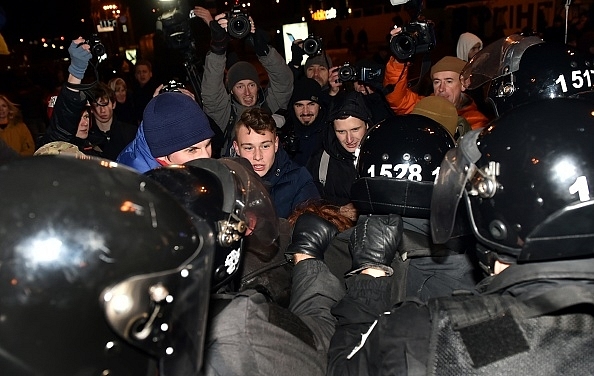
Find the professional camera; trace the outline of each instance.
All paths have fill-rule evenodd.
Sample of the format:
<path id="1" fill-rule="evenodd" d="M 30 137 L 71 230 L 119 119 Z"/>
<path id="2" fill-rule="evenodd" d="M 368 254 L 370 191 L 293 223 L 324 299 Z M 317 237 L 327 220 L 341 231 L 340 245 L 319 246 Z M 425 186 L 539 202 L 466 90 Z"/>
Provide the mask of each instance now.
<path id="1" fill-rule="evenodd" d="M 175 80 L 171 80 L 160 89 L 159 94 L 166 92 L 181 92 L 180 88 L 181 89 L 185 89 L 184 85 L 181 83 Z"/>
<path id="2" fill-rule="evenodd" d="M 251 29 L 251 25 L 249 20 L 249 16 L 241 10 L 240 6 L 234 6 L 230 11 L 226 13 L 226 17 L 228 20 L 227 28 L 229 35 L 237 39 L 241 39 L 245 37 L 249 34 Z"/>
<path id="3" fill-rule="evenodd" d="M 402 60 L 406 60 L 411 58 L 415 54 L 426 52 L 434 48 L 436 43 L 434 24 L 430 19 L 423 22 L 417 20 L 403 26 L 401 32 L 390 40 L 390 49 L 397 59 Z"/>
<path id="4" fill-rule="evenodd" d="M 365 83 L 375 81 L 382 76 L 382 68 L 378 67 L 376 68 L 366 67 L 364 66 L 360 68 L 351 64 L 347 62 L 338 70 L 338 77 L 340 82 L 355 81 L 361 81 Z"/>
<path id="5" fill-rule="evenodd" d="M 105 47 L 101 42 L 97 34 L 92 34 L 89 38 L 89 39 L 84 41 L 83 43 L 87 44 L 90 46 L 90 50 L 93 55 L 94 56 L 98 58 L 104 55 L 105 55 L 106 51 Z"/>
<path id="6" fill-rule="evenodd" d="M 322 42 L 322 38 L 310 34 L 303 42 L 303 47 L 302 47 L 305 53 L 310 56 L 320 55 L 322 52 L 323 47 Z"/>

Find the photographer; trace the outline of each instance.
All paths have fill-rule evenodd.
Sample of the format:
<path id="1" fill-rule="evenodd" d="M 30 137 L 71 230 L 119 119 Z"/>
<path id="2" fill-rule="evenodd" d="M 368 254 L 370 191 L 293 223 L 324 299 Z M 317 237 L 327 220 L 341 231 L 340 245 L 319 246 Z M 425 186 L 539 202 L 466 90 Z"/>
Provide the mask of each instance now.
<path id="1" fill-rule="evenodd" d="M 485 126 L 489 120 L 485 115 L 478 110 L 477 106 L 470 96 L 463 92 L 466 90 L 460 79 L 460 74 L 466 62 L 452 56 L 446 56 L 433 65 L 430 72 L 433 88 L 433 95 L 444 97 L 456 106 L 459 115 L 465 118 L 473 129 Z M 410 113 L 414 107 L 423 97 L 408 87 L 408 62 L 403 62 L 392 56 L 387 64 L 384 82 L 385 86 L 393 84 L 395 89 L 385 97 L 392 109 L 397 115 Z M 402 32 L 402 28 L 395 26 L 390 33 L 392 39 Z"/>
<path id="2" fill-rule="evenodd" d="M 265 41 L 265 36 L 260 32 L 256 30 L 253 20 L 238 12 L 234 8 L 231 12 L 217 15 L 212 21 L 208 22 L 211 32 L 211 50 L 206 54 L 202 87 L 202 96 L 205 113 L 220 127 L 224 134 L 224 141 L 221 156 L 229 156 L 232 152 L 231 141 L 233 137 L 232 130 L 235 122 L 245 110 L 253 107 L 266 108 L 273 114 L 280 109 L 286 109 L 293 89 L 293 75 L 280 54 Z M 249 18 L 249 31 L 246 38 L 252 45 L 260 62 L 268 74 L 269 83 L 266 89 L 262 88 L 256 69 L 252 64 L 242 61 L 236 63 L 229 69 L 226 82 L 224 78 L 226 59 L 226 50 L 231 37 L 227 30 L 229 26 L 235 37 L 241 37 L 237 33 L 237 27 L 244 25 Z M 207 23 L 208 19 L 201 7 L 195 7 L 193 12 Z M 234 21 L 229 23 L 229 17 Z"/>

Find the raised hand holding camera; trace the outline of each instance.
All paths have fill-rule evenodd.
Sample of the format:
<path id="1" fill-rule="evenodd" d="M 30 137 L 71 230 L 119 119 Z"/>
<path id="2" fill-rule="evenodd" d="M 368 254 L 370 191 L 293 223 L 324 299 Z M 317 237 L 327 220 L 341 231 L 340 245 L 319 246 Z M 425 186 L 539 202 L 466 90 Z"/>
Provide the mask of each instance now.
<path id="1" fill-rule="evenodd" d="M 227 23 L 227 19 L 225 18 L 225 14 L 220 14 L 215 17 L 214 20 L 209 23 L 209 25 L 211 32 L 211 41 L 210 45 L 212 53 L 219 55 L 224 55 L 226 52 L 227 46 L 230 40 L 229 34 L 226 31 Z"/>
<path id="2" fill-rule="evenodd" d="M 93 55 L 90 51 L 90 46 L 81 36 L 77 39 L 72 41 L 71 45 L 69 46 L 68 50 L 71 60 L 68 70 L 70 74 L 80 80 L 82 80 L 88 65 L 89 60 L 91 59 Z"/>

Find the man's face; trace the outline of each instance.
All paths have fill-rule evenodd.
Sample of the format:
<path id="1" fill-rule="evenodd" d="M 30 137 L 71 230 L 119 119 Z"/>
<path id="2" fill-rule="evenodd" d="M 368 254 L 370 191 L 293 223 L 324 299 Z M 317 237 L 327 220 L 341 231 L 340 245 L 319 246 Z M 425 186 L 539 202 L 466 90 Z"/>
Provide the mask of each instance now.
<path id="1" fill-rule="evenodd" d="M 249 107 L 256 105 L 257 100 L 258 96 L 258 86 L 254 81 L 250 80 L 241 80 L 236 83 L 233 87 L 232 92 L 236 99 L 240 104 L 244 106 Z"/>
<path id="2" fill-rule="evenodd" d="M 211 143 L 211 139 L 207 139 L 200 142 L 181 150 L 175 152 L 165 157 L 156 158 L 168 164 L 183 164 L 187 162 L 192 160 L 206 158 L 210 158 L 212 153 Z"/>
<path id="3" fill-rule="evenodd" d="M 311 101 L 306 100 L 302 100 L 294 103 L 293 107 L 294 107 L 295 114 L 300 123 L 306 126 L 314 122 L 319 112 L 320 107 L 318 103 Z"/>
<path id="4" fill-rule="evenodd" d="M 138 82 L 139 82 L 140 86 L 144 86 L 150 79 L 152 77 L 152 73 L 148 66 L 142 65 L 137 65 L 135 71 L 135 77 Z"/>
<path id="5" fill-rule="evenodd" d="M 115 107 L 115 104 L 111 102 L 111 100 L 103 98 L 99 98 L 97 101 L 92 104 L 92 111 L 96 120 L 101 123 L 106 123 L 110 121 L 113 117 L 113 111 Z"/>
<path id="6" fill-rule="evenodd" d="M 307 68 L 306 74 L 307 78 L 312 78 L 316 80 L 322 87 L 326 86 L 328 84 L 329 74 L 329 70 L 324 66 L 317 64 L 312 64 Z"/>
<path id="7" fill-rule="evenodd" d="M 80 118 L 77 130 L 76 137 L 82 139 L 86 139 L 88 136 L 90 121 L 90 115 L 89 113 L 86 109 L 82 114 L 81 118 Z"/>
<path id="8" fill-rule="evenodd" d="M 361 141 L 367 129 L 365 122 L 362 120 L 351 116 L 346 119 L 338 119 L 333 122 L 335 132 L 336 136 L 343 148 L 352 153 L 354 153 Z"/>
<path id="9" fill-rule="evenodd" d="M 437 72 L 433 74 L 433 83 L 434 95 L 443 97 L 452 103 L 457 107 L 460 101 L 462 91 L 464 91 L 464 87 L 463 87 L 459 77 L 459 73 L 454 72 L 450 71 L 443 71 L 441 72 Z"/>
<path id="10" fill-rule="evenodd" d="M 481 45 L 478 41 L 468 52 L 467 61 L 470 61 L 473 56 L 480 51 L 481 47 Z"/>
<path id="11" fill-rule="evenodd" d="M 278 137 L 270 131 L 264 131 L 262 135 L 244 126 L 241 126 L 237 132 L 236 139 L 233 143 L 234 149 L 238 155 L 249 160 L 256 173 L 262 177 L 271 169 L 275 159 L 275 154 L 278 149 Z"/>

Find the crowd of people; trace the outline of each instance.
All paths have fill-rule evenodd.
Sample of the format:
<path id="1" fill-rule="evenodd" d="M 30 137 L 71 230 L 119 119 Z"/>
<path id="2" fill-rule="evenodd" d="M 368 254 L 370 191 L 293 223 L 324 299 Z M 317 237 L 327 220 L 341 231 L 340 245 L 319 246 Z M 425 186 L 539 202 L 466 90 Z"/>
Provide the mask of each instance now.
<path id="1" fill-rule="evenodd" d="M 199 94 L 185 87 L 167 87 L 153 78 L 151 61 L 141 60 L 135 66 L 135 83 L 120 77 L 89 83 L 94 57 L 83 36 L 72 40 L 67 78 L 51 103 L 48 128 L 34 139 L 15 104 L 0 94 L 0 203 L 5 214 L 0 228 L 0 368 L 9 375 L 101 374 L 106 375 L 414 375 L 589 374 L 594 364 L 590 351 L 594 336 L 594 247 L 594 202 L 588 187 L 594 176 L 591 56 L 569 45 L 520 32 L 486 44 L 473 33 L 461 34 L 453 55 L 441 57 L 425 72 L 433 88 L 425 92 L 408 77 L 411 61 L 392 56 L 384 62 L 364 60 L 347 72 L 323 49 L 307 55 L 303 40 L 294 40 L 288 65 L 250 16 L 245 42 L 252 48 L 266 76 L 265 80 L 251 61 L 227 62 L 231 38 L 227 13 L 215 15 L 197 5 L 192 13 L 208 25 L 212 36 Z M 402 34 L 402 24 L 386 29 L 392 39 Z"/>

